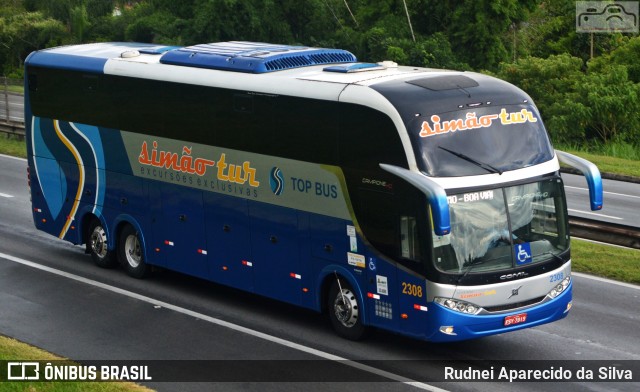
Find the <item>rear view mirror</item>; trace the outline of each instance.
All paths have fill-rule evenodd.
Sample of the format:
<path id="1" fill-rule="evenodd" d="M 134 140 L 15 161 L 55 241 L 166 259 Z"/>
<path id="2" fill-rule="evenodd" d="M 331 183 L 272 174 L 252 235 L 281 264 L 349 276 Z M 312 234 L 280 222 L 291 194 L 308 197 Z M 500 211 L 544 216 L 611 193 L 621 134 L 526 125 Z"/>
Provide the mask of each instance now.
<path id="1" fill-rule="evenodd" d="M 601 175 L 598 168 L 592 163 L 584 159 L 568 153 L 559 150 L 555 150 L 556 154 L 561 162 L 574 168 L 582 172 L 582 173 L 586 178 L 589 190 L 590 204 L 591 210 L 595 211 L 597 210 L 601 210 L 603 206 L 603 191 Z"/>
<path id="2" fill-rule="evenodd" d="M 382 169 L 405 180 L 423 192 L 427 197 L 428 202 L 431 208 L 435 234 L 441 236 L 449 234 L 451 230 L 450 223 L 449 209 L 446 192 L 441 186 L 426 176 L 418 172 L 411 171 L 397 166 L 385 164 L 379 164 Z"/>

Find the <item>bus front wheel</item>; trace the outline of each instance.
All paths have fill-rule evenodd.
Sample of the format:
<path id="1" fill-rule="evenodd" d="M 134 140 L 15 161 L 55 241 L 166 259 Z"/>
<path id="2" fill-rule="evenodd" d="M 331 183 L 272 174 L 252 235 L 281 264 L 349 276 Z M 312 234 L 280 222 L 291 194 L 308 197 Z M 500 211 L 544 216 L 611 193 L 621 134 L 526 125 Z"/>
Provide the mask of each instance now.
<path id="1" fill-rule="evenodd" d="M 144 261 L 142 245 L 137 232 L 132 226 L 126 225 L 122 230 L 119 237 L 118 248 L 118 260 L 129 275 L 135 278 L 141 279 L 148 275 L 149 271 L 149 267 Z"/>
<path id="2" fill-rule="evenodd" d="M 88 250 L 94 263 L 100 267 L 105 268 L 112 268 L 118 263 L 112 251 L 109 251 L 107 245 L 107 235 L 105 230 L 98 219 L 92 220 L 92 222 L 88 232 L 89 233 L 88 244 Z"/>
<path id="3" fill-rule="evenodd" d="M 365 336 L 366 328 L 362 322 L 362 308 L 357 296 L 353 289 L 347 282 L 342 279 L 338 280 L 333 281 L 328 297 L 327 307 L 331 324 L 338 335 L 350 340 L 360 340 Z"/>

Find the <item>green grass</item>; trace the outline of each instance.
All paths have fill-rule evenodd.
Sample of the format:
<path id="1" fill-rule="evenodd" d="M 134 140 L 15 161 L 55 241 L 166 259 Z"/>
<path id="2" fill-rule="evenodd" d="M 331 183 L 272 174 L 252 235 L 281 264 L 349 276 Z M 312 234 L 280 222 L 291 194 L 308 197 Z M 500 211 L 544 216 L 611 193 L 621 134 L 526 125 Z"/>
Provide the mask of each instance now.
<path id="1" fill-rule="evenodd" d="M 20 85 L 10 85 L 6 87 L 9 92 L 20 94 L 24 94 L 24 86 Z"/>
<path id="2" fill-rule="evenodd" d="M 572 239 L 571 248 L 572 267 L 573 271 L 586 273 L 616 280 L 636 284 L 640 284 L 640 250 L 630 249 L 604 245 L 576 239 Z"/>
<path id="3" fill-rule="evenodd" d="M 630 160 L 640 160 L 640 144 L 633 144 L 625 142 L 612 141 L 605 143 L 596 141 L 589 144 L 555 144 L 557 148 L 561 150 L 572 151 L 591 154 L 597 156 L 606 156 Z"/>
<path id="4" fill-rule="evenodd" d="M 624 143 L 617 143 L 613 142 L 606 144 L 596 144 L 592 147 L 588 149 L 577 146 L 556 145 L 557 149 L 573 154 L 593 162 L 598 167 L 601 172 L 640 177 L 640 146 Z"/>
<path id="5" fill-rule="evenodd" d="M 564 150 L 565 151 L 588 160 L 596 165 L 602 173 L 610 173 L 629 176 L 640 177 L 640 160 L 632 160 L 594 154 L 580 151 Z"/>
<path id="6" fill-rule="evenodd" d="M 26 143 L 11 136 L 0 133 L 0 154 L 2 154 L 26 158 Z"/>
<path id="7" fill-rule="evenodd" d="M 0 379 L 0 389 L 4 392 L 66 392 L 70 391 L 75 392 L 151 392 L 152 390 L 136 384 L 128 382 L 63 382 L 59 381 L 53 382 L 37 382 L 33 381 L 9 382 Z M 58 361 L 65 359 L 8 337 L 0 336 L 0 360 L 39 361 Z M 0 374 L 5 374 L 6 369 L 1 369 Z M 39 374 L 43 374 L 42 368 Z"/>

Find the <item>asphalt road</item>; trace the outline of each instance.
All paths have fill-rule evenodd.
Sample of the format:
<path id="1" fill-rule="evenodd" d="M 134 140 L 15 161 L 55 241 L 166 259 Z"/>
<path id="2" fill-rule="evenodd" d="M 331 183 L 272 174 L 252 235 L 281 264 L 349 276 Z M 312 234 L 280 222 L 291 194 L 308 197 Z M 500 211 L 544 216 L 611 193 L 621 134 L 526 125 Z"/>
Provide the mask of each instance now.
<path id="1" fill-rule="evenodd" d="M 76 360 L 148 360 L 152 359 L 251 360 L 237 365 L 267 370 L 273 382 L 239 382 L 219 384 L 144 382 L 159 391 L 220 389 L 227 390 L 311 390 L 387 391 L 442 388 L 451 391 L 628 391 L 640 389 L 640 383 L 582 382 L 511 383 L 505 382 L 476 383 L 462 382 L 433 383 L 423 376 L 431 371 L 442 372 L 442 364 L 409 360 L 457 360 L 468 361 L 517 360 L 560 361 L 567 364 L 578 364 L 588 360 L 622 361 L 631 360 L 640 363 L 640 288 L 574 274 L 574 307 L 567 318 L 555 323 L 512 333 L 452 344 L 435 344 L 413 340 L 376 330 L 365 342 L 346 341 L 335 336 L 321 315 L 266 299 L 170 272 L 160 272 L 145 280 L 130 279 L 120 270 L 106 270 L 95 267 L 82 249 L 35 230 L 32 222 L 26 184 L 26 165 L 24 161 L 0 156 L 0 333 Z M 363 371 L 366 377 L 397 379 L 399 375 L 425 383 L 371 382 L 293 383 L 284 381 L 300 376 L 302 360 L 339 358 L 353 360 L 381 360 Z M 340 382 L 340 371 L 353 375 L 362 371 L 355 368 L 353 362 L 340 362 L 338 368 L 324 373 L 325 366 L 309 377 L 328 376 Z"/>
<path id="2" fill-rule="evenodd" d="M 24 122 L 24 99 L 23 95 L 14 94 L 10 93 L 6 95 L 7 99 L 6 100 L 4 92 L 0 92 L 0 120 L 7 120 L 7 108 L 9 116 L 8 117 L 9 121 L 18 122 Z M 8 103 L 8 109 L 7 106 L 7 101 Z"/>
<path id="3" fill-rule="evenodd" d="M 603 200 L 603 209 L 600 211 L 591 211 L 589 205 L 588 189 L 584 177 L 580 176 L 563 173 L 562 177 L 565 184 L 565 191 L 568 202 L 568 209 L 569 215 L 591 219 L 595 219 L 613 223 L 623 224 L 629 226 L 640 227 L 640 184 L 608 180 L 603 180 L 603 187 L 604 191 Z"/>

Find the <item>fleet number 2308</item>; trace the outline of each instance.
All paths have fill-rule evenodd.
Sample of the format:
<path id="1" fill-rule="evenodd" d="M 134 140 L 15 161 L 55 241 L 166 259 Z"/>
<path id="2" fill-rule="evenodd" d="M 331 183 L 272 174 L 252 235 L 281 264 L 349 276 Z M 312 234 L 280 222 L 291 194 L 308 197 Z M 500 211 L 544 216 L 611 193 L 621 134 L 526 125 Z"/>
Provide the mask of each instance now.
<path id="1" fill-rule="evenodd" d="M 404 282 L 402 282 L 402 288 L 403 286 L 402 293 L 404 294 L 421 298 L 423 295 L 423 291 L 422 286 L 417 285 Z"/>

